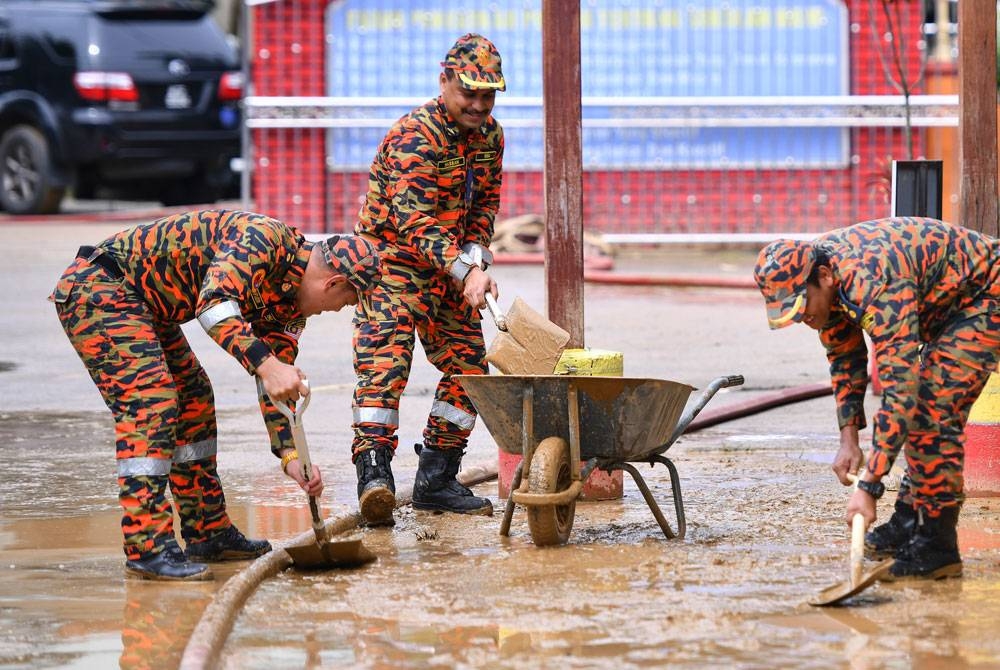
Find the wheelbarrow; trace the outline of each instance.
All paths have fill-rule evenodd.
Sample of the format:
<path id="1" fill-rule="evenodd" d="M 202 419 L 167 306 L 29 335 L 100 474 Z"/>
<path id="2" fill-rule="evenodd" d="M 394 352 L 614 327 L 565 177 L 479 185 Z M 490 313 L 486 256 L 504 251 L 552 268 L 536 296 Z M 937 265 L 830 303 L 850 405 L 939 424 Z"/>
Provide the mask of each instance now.
<path id="1" fill-rule="evenodd" d="M 640 378 L 573 376 L 457 375 L 490 433 L 502 451 L 523 456 L 514 476 L 499 534 L 508 536 L 516 503 L 526 508 L 529 528 L 534 543 L 539 547 L 567 543 L 573 522 L 576 502 L 588 477 L 596 468 L 604 471 L 625 470 L 631 475 L 666 538 L 684 538 L 686 525 L 679 477 L 674 463 L 664 455 L 719 389 L 744 384 L 742 375 L 718 377 L 687 406 L 694 387 L 674 381 Z M 663 464 L 669 472 L 678 531 L 674 532 L 639 471 L 631 463 Z"/>

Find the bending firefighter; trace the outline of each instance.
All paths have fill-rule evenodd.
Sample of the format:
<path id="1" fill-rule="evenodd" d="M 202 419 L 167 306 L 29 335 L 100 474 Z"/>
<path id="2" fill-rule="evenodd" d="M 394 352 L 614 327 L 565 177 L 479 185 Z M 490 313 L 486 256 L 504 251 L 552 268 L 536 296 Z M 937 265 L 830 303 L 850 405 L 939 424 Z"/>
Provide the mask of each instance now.
<path id="1" fill-rule="evenodd" d="M 860 512 L 869 524 L 875 520 L 876 500 L 885 492 L 881 481 L 902 450 L 907 470 L 890 520 L 866 534 L 866 553 L 873 558 L 895 556 L 889 578 L 938 578 L 962 575 L 956 528 L 964 495 L 963 464 L 964 429 L 972 406 L 1000 359 L 1000 242 L 975 231 L 930 219 L 901 217 L 865 222 L 828 233 L 811 242 L 778 240 L 761 251 L 754 274 L 767 304 L 768 321 L 773 329 L 799 321 L 817 330 L 828 355 L 840 429 L 840 447 L 832 467 L 842 483 L 849 484 L 848 474 L 865 466 L 848 504 L 847 519 Z M 859 430 L 866 426 L 863 405 L 866 391 L 868 354 L 864 334 L 869 334 L 883 391 L 881 405 L 873 421 L 872 447 L 865 461 L 859 445 Z"/>
<path id="2" fill-rule="evenodd" d="M 497 92 L 505 89 L 500 56 L 493 44 L 483 36 L 468 34 L 458 39 L 446 56 L 439 76 L 440 96 L 402 117 L 384 137 L 370 170 L 369 190 L 355 231 L 375 241 L 385 269 L 371 296 L 355 311 L 354 362 L 358 380 L 353 401 L 354 414 L 352 456 L 357 469 L 359 508 L 367 525 L 392 525 L 395 487 L 390 464 L 397 445 L 399 401 L 407 382 L 417 336 L 430 362 L 442 373 L 423 434 L 412 498 L 415 509 L 492 515 L 491 501 L 477 497 L 455 480 L 476 416 L 473 405 L 454 375 L 486 373 L 485 346 L 477 307 L 484 306 L 486 291 L 497 295 L 497 284 L 485 271 L 492 256 L 488 250 L 499 201 L 504 143 L 501 127 L 491 115 Z"/>
<path id="3" fill-rule="evenodd" d="M 335 236 L 314 245 L 278 220 L 248 212 L 202 211 L 173 216 L 122 231 L 94 247 L 82 247 L 51 295 L 64 329 L 115 419 L 119 493 L 127 575 L 164 580 L 201 580 L 213 578 L 206 562 L 253 558 L 272 549 L 266 540 L 249 540 L 230 522 L 216 465 L 217 427 L 212 386 L 187 341 L 180 325 L 196 318 L 207 334 L 261 382 L 266 395 L 259 400 L 274 454 L 281 458 L 282 470 L 311 495 L 320 495 L 324 486 L 318 467 L 305 482 L 295 454 L 289 423 L 270 402 L 294 402 L 308 391 L 303 372 L 294 365 L 298 340 L 308 316 L 357 304 L 360 294 L 379 276 L 379 262 L 372 246 L 357 236 Z M 181 550 L 173 533 L 173 509 L 167 497 L 168 487 L 177 506 L 186 550 Z"/>

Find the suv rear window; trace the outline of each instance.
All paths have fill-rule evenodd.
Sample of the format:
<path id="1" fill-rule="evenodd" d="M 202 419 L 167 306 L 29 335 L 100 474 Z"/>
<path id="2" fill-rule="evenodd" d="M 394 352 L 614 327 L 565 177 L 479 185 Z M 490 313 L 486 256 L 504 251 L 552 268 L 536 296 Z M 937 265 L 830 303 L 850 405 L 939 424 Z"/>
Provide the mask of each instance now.
<path id="1" fill-rule="evenodd" d="M 229 49 L 221 32 L 211 18 L 205 15 L 195 17 L 163 19 L 162 15 L 152 12 L 140 14 L 134 12 L 127 14 L 84 14 L 82 18 L 87 21 L 88 30 L 80 30 L 80 21 L 67 17 L 52 17 L 46 24 L 46 38 L 51 54 L 61 60 L 71 60 L 75 54 L 77 58 L 75 65 L 80 69 L 108 71 L 134 71 L 148 66 L 162 69 L 164 59 L 182 57 L 186 59 L 192 70 L 207 69 L 217 70 L 238 67 L 234 50 Z M 183 45 L 198 44 L 197 56 L 186 52 Z"/>

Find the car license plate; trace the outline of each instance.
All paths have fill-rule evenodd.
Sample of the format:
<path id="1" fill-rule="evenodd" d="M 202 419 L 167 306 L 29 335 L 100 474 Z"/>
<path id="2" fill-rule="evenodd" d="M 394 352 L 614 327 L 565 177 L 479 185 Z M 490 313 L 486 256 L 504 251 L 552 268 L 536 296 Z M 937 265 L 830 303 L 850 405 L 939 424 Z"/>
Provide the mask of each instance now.
<path id="1" fill-rule="evenodd" d="M 181 84 L 176 84 L 168 87 L 166 92 L 165 101 L 165 106 L 170 109 L 186 109 L 190 107 L 192 101 L 186 86 Z"/>

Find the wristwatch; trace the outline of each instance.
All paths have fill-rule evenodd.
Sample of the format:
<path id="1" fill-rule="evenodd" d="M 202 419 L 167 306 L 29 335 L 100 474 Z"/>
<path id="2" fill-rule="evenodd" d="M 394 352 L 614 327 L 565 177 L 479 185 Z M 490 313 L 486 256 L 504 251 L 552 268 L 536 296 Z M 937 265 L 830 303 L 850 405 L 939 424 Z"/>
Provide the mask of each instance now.
<path id="1" fill-rule="evenodd" d="M 880 482 L 871 482 L 859 479 L 857 480 L 857 488 L 867 493 L 877 500 L 881 498 L 885 491 L 885 486 Z"/>

